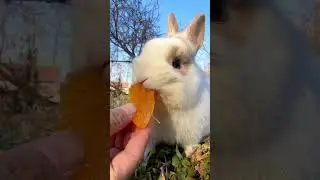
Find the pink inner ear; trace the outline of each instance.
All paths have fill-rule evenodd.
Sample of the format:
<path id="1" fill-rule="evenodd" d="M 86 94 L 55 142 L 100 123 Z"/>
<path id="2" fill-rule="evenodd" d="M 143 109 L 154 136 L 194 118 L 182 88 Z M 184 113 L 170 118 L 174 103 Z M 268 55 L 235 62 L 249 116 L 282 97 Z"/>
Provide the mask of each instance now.
<path id="1" fill-rule="evenodd" d="M 194 34 L 195 34 L 193 38 L 194 43 L 198 49 L 199 48 L 203 45 L 202 44 L 204 39 L 204 28 L 198 27 L 197 28 L 193 30 L 195 31 Z"/>
<path id="2" fill-rule="evenodd" d="M 177 34 L 179 30 L 177 22 L 174 14 L 170 13 L 168 19 L 168 32 L 167 36 L 170 37 L 176 34 L 176 32 Z"/>
<path id="3" fill-rule="evenodd" d="M 201 47 L 204 39 L 205 23 L 205 19 L 203 15 L 201 16 L 197 16 L 192 22 L 186 30 L 187 36 L 188 34 L 189 39 L 197 48 L 198 50 Z"/>

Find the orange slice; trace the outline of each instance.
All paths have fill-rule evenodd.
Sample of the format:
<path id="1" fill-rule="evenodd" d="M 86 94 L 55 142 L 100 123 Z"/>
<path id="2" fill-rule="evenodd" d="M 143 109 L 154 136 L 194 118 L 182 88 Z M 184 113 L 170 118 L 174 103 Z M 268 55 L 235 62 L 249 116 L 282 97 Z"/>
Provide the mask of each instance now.
<path id="1" fill-rule="evenodd" d="M 131 86 L 129 90 L 129 101 L 134 104 L 136 105 L 137 110 L 135 115 L 133 119 L 133 123 L 135 124 L 137 128 L 146 128 L 152 116 L 154 109 L 155 103 L 155 99 L 156 91 L 151 89 L 144 88 L 142 84 L 143 83 L 136 83 Z"/>

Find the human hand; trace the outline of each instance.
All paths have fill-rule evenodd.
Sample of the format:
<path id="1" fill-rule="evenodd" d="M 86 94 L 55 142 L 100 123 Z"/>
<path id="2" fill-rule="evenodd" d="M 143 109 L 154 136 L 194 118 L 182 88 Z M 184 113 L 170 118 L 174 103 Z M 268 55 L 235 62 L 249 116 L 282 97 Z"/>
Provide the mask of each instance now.
<path id="1" fill-rule="evenodd" d="M 37 140 L 0 153 L 0 177 L 4 179 L 33 179 L 37 178 L 44 179 L 67 179 L 77 167 L 81 165 L 82 160 L 84 156 L 84 150 L 82 142 L 77 136 L 72 133 L 66 132 L 59 132 L 54 135 L 42 138 Z M 110 153 L 111 158 L 110 167 L 110 180 L 120 180 L 128 178 L 134 170 L 143 156 L 150 132 L 149 128 L 141 129 L 135 129 L 131 121 L 134 113 L 135 113 L 135 108 L 131 103 L 117 108 L 110 110 L 110 127 L 111 144 Z"/>
<path id="2" fill-rule="evenodd" d="M 110 131 L 111 141 L 110 156 L 111 160 L 110 165 L 110 180 L 120 180 L 128 178 L 132 174 L 139 162 L 143 157 L 150 133 L 150 129 L 148 127 L 144 129 L 136 129 L 131 121 L 136 110 L 136 108 L 131 104 L 127 104 L 110 110 Z"/>

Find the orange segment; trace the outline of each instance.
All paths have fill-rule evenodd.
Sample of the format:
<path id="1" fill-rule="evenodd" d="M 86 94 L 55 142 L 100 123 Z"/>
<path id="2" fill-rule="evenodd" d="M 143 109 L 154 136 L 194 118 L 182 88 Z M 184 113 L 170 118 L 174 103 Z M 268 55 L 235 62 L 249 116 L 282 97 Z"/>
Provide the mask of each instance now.
<path id="1" fill-rule="evenodd" d="M 129 90 L 129 101 L 134 104 L 136 105 L 137 110 L 135 115 L 133 119 L 133 123 L 139 128 L 146 128 L 152 116 L 153 110 L 154 112 L 155 100 L 155 90 L 149 89 L 143 87 L 142 83 L 136 83 L 131 86 Z"/>

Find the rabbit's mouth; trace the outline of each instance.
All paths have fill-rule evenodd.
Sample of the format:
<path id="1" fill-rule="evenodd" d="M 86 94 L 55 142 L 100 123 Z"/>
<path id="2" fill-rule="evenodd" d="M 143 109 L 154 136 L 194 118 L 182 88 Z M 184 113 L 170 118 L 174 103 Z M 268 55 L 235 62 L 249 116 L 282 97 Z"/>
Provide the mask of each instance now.
<path id="1" fill-rule="evenodd" d="M 142 83 L 143 87 L 147 88 L 148 89 L 157 90 L 155 91 L 159 90 L 154 85 L 152 82 L 152 78 L 146 78 L 138 82 L 141 83 Z"/>
<path id="2" fill-rule="evenodd" d="M 140 80 L 134 83 L 141 83 L 145 88 L 150 89 L 155 89 L 150 87 L 146 84 L 146 83 L 149 78 L 144 78 L 146 79 Z"/>
<path id="3" fill-rule="evenodd" d="M 156 97 L 155 95 L 156 99 L 156 101 L 162 102 L 160 101 L 162 101 L 161 97 L 159 93 L 156 93 Z M 143 80 L 135 82 L 138 83 L 142 83 L 145 87 L 144 83 L 150 78 L 146 78 Z M 154 89 L 149 87 L 148 87 L 148 89 Z"/>

